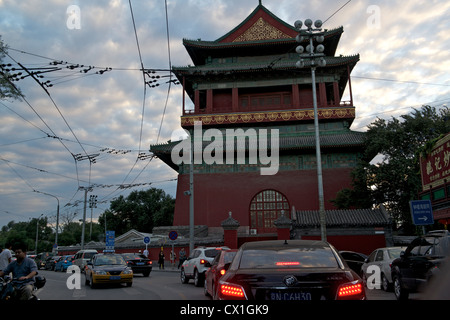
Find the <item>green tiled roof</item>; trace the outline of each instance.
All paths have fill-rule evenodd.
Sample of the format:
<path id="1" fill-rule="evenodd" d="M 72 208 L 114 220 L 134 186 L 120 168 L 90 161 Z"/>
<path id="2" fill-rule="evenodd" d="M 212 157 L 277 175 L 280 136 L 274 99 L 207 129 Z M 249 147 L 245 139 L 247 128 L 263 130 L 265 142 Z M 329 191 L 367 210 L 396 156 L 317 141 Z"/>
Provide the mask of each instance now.
<path id="1" fill-rule="evenodd" d="M 321 132 L 320 135 L 321 148 L 332 147 L 330 148 L 355 146 L 363 146 L 365 133 L 348 130 L 341 130 L 343 131 Z M 298 134 L 280 135 L 279 146 L 280 151 L 282 150 L 309 149 L 315 148 L 315 136 L 313 132 L 305 134 Z M 181 142 L 179 140 L 174 142 L 169 142 L 164 144 L 154 145 L 150 146 L 150 151 L 157 155 L 160 154 L 170 154 L 175 145 Z M 203 148 L 212 143 L 204 140 L 203 144 Z M 246 149 L 248 149 L 248 139 L 246 139 Z M 270 150 L 270 138 L 267 145 Z M 224 150 L 226 150 L 226 146 L 224 144 Z"/>
<path id="2" fill-rule="evenodd" d="M 286 38 L 284 39 L 278 39 L 258 40 L 254 41 L 234 42 L 218 42 L 218 40 L 214 41 L 209 41 L 198 39 L 183 39 L 183 44 L 187 47 L 192 47 L 208 49 L 220 49 L 234 47 L 251 46 L 274 45 L 272 44 L 288 43 L 293 45 L 297 44 L 296 39 L 294 38 Z M 342 26 L 326 31 L 325 36 L 325 40 L 332 37 L 339 36 L 343 33 L 343 27 Z M 306 39 L 304 42 L 307 43 Z"/>
<path id="3" fill-rule="evenodd" d="M 257 72 L 265 69 L 278 70 L 298 69 L 295 63 L 300 59 L 297 57 L 291 57 L 283 56 L 285 57 L 275 62 L 273 57 L 267 57 L 267 59 L 261 59 L 261 57 L 252 62 L 247 59 L 245 62 L 215 63 L 197 66 L 175 67 L 172 69 L 177 73 L 189 74 L 200 73 L 211 73 L 213 72 L 218 73 L 241 72 Z M 343 66 L 348 64 L 357 63 L 359 60 L 359 54 L 355 54 L 357 55 L 333 57 L 324 57 L 327 63 L 327 67 Z M 311 61 L 308 59 L 305 60 L 305 68 L 311 66 Z"/>
<path id="4" fill-rule="evenodd" d="M 373 227 L 381 227 L 390 225 L 390 221 L 383 211 L 382 209 L 356 209 L 352 210 L 326 210 L 326 227 L 354 227 L 358 226 Z M 320 227 L 319 210 L 312 210 L 310 211 L 296 211 L 296 218 L 293 223 L 293 228 Z"/>

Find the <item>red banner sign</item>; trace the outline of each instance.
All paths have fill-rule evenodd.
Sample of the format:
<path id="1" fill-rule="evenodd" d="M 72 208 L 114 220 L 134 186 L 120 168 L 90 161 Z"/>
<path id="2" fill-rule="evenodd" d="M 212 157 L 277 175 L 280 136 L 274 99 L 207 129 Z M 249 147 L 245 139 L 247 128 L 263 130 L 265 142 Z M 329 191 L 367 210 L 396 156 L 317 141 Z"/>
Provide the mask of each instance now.
<path id="1" fill-rule="evenodd" d="M 438 141 L 430 154 L 426 158 L 422 156 L 420 162 L 421 166 L 421 170 L 422 182 L 423 191 L 429 190 L 430 186 L 434 188 L 444 184 L 444 179 L 450 179 L 450 132 L 442 139 Z"/>

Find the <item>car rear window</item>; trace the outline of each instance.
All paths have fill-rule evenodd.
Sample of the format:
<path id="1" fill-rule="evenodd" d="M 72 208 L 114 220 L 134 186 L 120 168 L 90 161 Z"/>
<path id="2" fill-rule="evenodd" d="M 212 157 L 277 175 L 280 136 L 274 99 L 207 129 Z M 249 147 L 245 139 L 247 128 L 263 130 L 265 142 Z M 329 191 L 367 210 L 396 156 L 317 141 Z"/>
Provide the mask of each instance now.
<path id="1" fill-rule="evenodd" d="M 242 255 L 239 267 L 244 269 L 263 268 L 320 268 L 339 267 L 337 260 L 332 251 L 328 248 L 293 248 L 295 249 L 277 250 L 245 250 Z"/>
<path id="2" fill-rule="evenodd" d="M 207 249 L 206 251 L 205 249 L 204 255 L 205 253 L 205 257 L 212 258 L 216 257 L 220 252 L 220 250 L 218 249 Z"/>
<path id="3" fill-rule="evenodd" d="M 84 255 L 83 259 L 89 259 L 93 257 L 96 253 L 92 252 L 86 252 Z"/>

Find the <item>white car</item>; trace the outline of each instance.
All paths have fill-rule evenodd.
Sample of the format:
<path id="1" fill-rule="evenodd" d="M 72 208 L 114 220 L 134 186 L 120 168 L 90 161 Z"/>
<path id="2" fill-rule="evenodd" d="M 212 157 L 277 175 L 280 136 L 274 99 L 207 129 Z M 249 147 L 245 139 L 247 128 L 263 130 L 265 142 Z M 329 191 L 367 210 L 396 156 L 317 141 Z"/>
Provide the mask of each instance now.
<path id="1" fill-rule="evenodd" d="M 212 262 L 218 253 L 222 250 L 231 250 L 227 247 L 223 246 L 221 247 L 198 247 L 193 250 L 190 254 L 186 261 L 185 260 L 181 267 L 181 272 L 180 276 L 181 282 L 185 284 L 189 282 L 189 279 L 193 278 L 195 286 L 199 287 L 203 286 L 205 278 L 205 273 L 210 267 Z"/>
<path id="2" fill-rule="evenodd" d="M 391 274 L 391 265 L 393 260 L 400 257 L 400 253 L 406 249 L 406 247 L 387 247 L 377 249 L 372 252 L 361 268 L 361 277 L 366 285 L 370 288 L 370 287 L 367 283 L 368 280 L 370 280 L 370 284 L 375 286 L 375 288 L 381 288 L 385 291 L 389 291 L 392 286 L 393 282 Z"/>

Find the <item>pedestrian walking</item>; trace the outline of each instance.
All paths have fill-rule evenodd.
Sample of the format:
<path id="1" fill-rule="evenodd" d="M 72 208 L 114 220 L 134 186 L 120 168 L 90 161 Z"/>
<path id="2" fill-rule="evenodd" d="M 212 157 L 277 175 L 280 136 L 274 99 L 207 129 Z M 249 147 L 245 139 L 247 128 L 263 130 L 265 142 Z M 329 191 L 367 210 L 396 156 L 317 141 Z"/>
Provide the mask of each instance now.
<path id="1" fill-rule="evenodd" d="M 173 266 L 175 265 L 176 257 L 176 253 L 172 250 L 170 254 L 170 259 L 172 267 Z"/>
<path id="2" fill-rule="evenodd" d="M 165 256 L 163 250 L 163 248 L 161 248 L 161 251 L 160 251 L 158 259 L 159 269 L 164 269 L 164 262 Z"/>
<path id="3" fill-rule="evenodd" d="M 183 263 L 186 259 L 186 252 L 184 248 L 180 248 L 182 249 L 179 252 L 179 260 L 178 269 L 180 268 Z"/>

